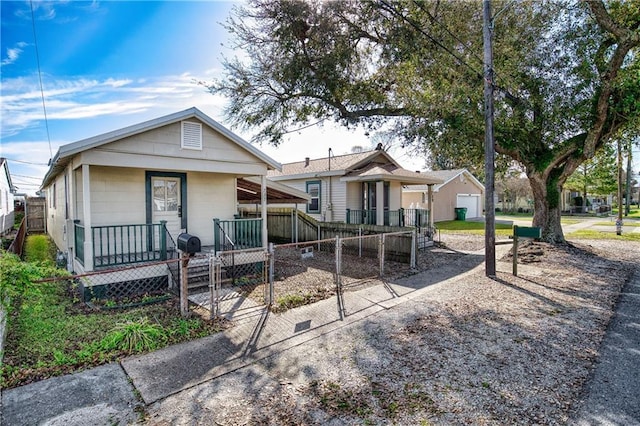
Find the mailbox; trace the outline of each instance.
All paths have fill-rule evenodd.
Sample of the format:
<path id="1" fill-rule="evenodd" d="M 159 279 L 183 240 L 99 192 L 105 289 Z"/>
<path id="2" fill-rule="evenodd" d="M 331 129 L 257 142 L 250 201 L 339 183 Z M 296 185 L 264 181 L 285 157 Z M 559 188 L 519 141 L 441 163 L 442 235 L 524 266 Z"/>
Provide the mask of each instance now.
<path id="1" fill-rule="evenodd" d="M 201 243 L 199 238 L 190 234 L 186 233 L 181 233 L 177 239 L 177 248 L 181 251 L 190 254 L 196 253 L 201 251 Z"/>

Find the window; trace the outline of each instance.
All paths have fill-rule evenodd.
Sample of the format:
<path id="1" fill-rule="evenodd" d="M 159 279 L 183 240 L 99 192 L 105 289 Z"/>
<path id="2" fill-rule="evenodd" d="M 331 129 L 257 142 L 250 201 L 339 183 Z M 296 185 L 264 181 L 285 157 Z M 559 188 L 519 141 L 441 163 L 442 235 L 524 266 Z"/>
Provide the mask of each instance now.
<path id="1" fill-rule="evenodd" d="M 181 142 L 181 147 L 185 149 L 202 150 L 202 125 L 199 123 L 183 121 L 182 123 Z"/>
<path id="2" fill-rule="evenodd" d="M 311 199 L 307 206 L 307 213 L 320 213 L 321 199 L 321 181 L 307 181 L 306 184 L 306 192 L 310 195 Z"/>

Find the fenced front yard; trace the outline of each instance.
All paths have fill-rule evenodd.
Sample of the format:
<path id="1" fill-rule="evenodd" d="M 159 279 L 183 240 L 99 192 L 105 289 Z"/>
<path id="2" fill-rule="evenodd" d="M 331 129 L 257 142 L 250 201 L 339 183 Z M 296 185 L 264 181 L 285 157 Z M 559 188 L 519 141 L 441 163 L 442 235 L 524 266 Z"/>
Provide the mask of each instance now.
<path id="1" fill-rule="evenodd" d="M 281 311 L 353 290 L 412 273 L 416 266 L 416 230 L 391 233 L 335 238 L 298 243 L 272 245 L 268 248 L 202 253 L 188 258 L 164 260 L 122 268 L 96 272 L 74 277 L 83 291 L 83 299 L 88 302 L 103 299 L 113 299 L 110 304 L 116 304 L 114 300 L 126 299 L 135 296 L 172 292 L 179 295 L 186 291 L 186 296 L 191 303 L 186 309 L 206 308 L 211 318 L 219 316 L 235 317 L 239 311 L 270 306 L 273 311 Z"/>

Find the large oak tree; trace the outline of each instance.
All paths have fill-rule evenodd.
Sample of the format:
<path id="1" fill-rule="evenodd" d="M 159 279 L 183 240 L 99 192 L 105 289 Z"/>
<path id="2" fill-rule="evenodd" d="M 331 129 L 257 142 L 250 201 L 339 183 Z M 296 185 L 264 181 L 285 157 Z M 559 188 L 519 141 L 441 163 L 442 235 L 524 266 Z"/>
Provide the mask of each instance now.
<path id="1" fill-rule="evenodd" d="M 278 145 L 286 131 L 329 117 L 347 126 L 361 125 L 371 129 L 390 128 L 409 145 L 418 146 L 434 158 L 457 158 L 472 164 L 483 159 L 484 121 L 482 62 L 482 4 L 478 1 L 317 1 L 253 0 L 246 6 L 238 7 L 226 23 L 243 55 L 225 61 L 226 77 L 205 85 L 213 92 L 225 94 L 230 100 L 226 113 L 233 124 L 257 130 L 256 139 Z M 551 242 L 564 242 L 560 220 L 560 192 L 567 178 L 618 132 L 638 122 L 640 111 L 640 31 L 640 3 L 636 0 L 536 1 L 494 2 L 494 56 L 496 100 L 496 152 L 522 164 L 534 193 L 535 213 L 532 224 L 543 228 L 543 238 Z"/>

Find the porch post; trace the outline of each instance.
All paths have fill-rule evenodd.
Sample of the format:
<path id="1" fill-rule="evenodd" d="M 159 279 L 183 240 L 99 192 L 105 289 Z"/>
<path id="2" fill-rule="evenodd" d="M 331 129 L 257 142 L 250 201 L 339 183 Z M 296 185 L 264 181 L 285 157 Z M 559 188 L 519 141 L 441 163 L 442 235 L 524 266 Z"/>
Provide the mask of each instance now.
<path id="1" fill-rule="evenodd" d="M 265 248 L 268 246 L 267 221 L 267 179 L 266 175 L 261 175 L 261 203 L 262 211 L 261 209 L 262 225 L 262 247 Z"/>
<path id="2" fill-rule="evenodd" d="M 432 201 L 433 195 L 432 196 L 433 188 L 433 184 L 429 184 L 428 187 L 428 195 L 427 204 L 429 212 L 429 225 L 430 229 L 433 229 L 434 225 L 433 205 Z"/>
<path id="3" fill-rule="evenodd" d="M 377 181 L 376 184 L 376 223 L 379 227 L 384 225 L 384 181 Z"/>
<path id="4" fill-rule="evenodd" d="M 93 271 L 94 265 L 93 236 L 92 226 L 91 207 L 90 173 L 90 166 L 87 164 L 82 164 L 82 172 L 83 214 L 83 218 L 85 230 L 84 253 L 84 266 L 85 272 Z"/>

